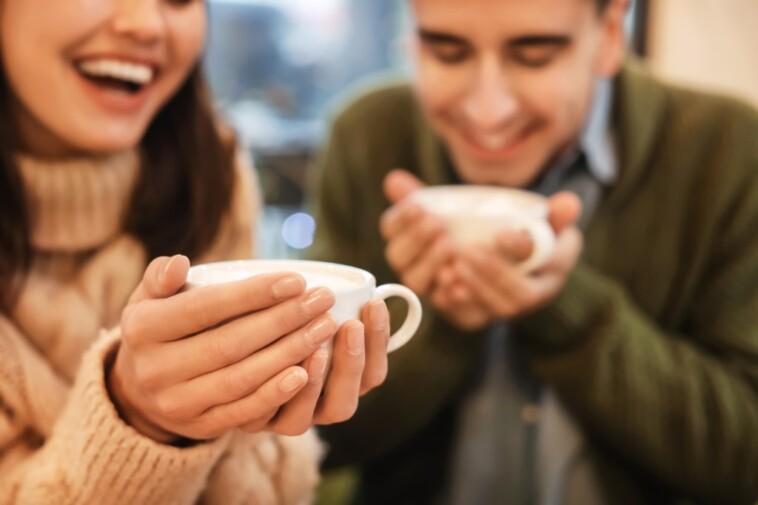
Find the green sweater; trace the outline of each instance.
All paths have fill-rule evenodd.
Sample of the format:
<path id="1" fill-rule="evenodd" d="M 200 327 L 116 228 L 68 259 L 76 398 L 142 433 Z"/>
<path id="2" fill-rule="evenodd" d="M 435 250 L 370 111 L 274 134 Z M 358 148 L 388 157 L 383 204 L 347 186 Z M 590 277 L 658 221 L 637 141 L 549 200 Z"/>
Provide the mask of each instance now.
<path id="1" fill-rule="evenodd" d="M 516 323 L 530 369 L 558 394 L 597 448 L 591 456 L 612 503 L 672 503 L 684 498 L 699 503 L 750 503 L 758 500 L 758 112 L 735 101 L 671 87 L 652 78 L 638 63 L 629 62 L 617 80 L 613 119 L 620 164 L 620 177 L 601 203 L 586 234 L 584 256 L 554 303 Z M 397 85 L 372 92 L 355 101 L 335 119 L 329 144 L 320 160 L 317 214 L 318 229 L 312 257 L 355 265 L 375 273 L 379 283 L 397 281 L 383 255 L 385 244 L 378 232 L 379 217 L 389 204 L 381 192 L 383 177 L 397 166 L 412 171 L 429 184 L 458 183 L 442 145 L 424 119 L 409 87 Z M 483 333 L 469 334 L 453 328 L 428 303 L 421 331 L 411 343 L 391 356 L 387 384 L 363 398 L 354 420 L 321 431 L 331 447 L 327 465 L 373 463 L 425 431 L 430 421 L 459 397 L 482 351 Z"/>

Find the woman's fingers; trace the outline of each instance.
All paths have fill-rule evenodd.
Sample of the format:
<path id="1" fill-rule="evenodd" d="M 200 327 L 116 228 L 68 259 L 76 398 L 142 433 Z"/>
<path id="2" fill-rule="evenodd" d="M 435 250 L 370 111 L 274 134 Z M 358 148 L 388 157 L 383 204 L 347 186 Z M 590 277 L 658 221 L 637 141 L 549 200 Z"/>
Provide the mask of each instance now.
<path id="1" fill-rule="evenodd" d="M 232 283 L 204 286 L 191 289 L 170 298 L 145 302 L 134 306 L 122 320 L 122 329 L 134 334 L 143 336 L 148 342 L 167 342 L 184 338 L 208 329 L 246 314 L 270 308 L 284 301 L 303 294 L 306 281 L 298 274 L 277 273 L 260 275 Z M 328 309 L 334 302 L 333 294 L 325 289 L 311 290 L 301 300 L 304 316 L 312 318 Z"/>
<path id="2" fill-rule="evenodd" d="M 167 409 L 181 416 L 191 417 L 217 405 L 232 402 L 249 395 L 281 370 L 302 362 L 317 351 L 321 345 L 333 338 L 337 330 L 336 322 L 330 315 L 323 315 L 305 327 L 279 340 L 275 343 L 232 365 L 192 379 L 169 388 L 161 393 L 157 400 L 160 404 L 169 405 Z"/>
<path id="3" fill-rule="evenodd" d="M 190 265 L 190 261 L 186 256 L 180 255 L 176 255 L 171 257 L 159 257 L 150 262 L 144 273 L 142 280 L 137 288 L 130 297 L 129 304 L 136 303 L 144 300 L 164 298 L 173 295 L 184 285 Z"/>
<path id="4" fill-rule="evenodd" d="M 145 373 L 158 383 L 180 382 L 191 379 L 237 363 L 274 342 L 306 325 L 314 318 L 324 314 L 333 304 L 333 295 L 328 289 L 316 288 L 295 299 L 288 300 L 274 307 L 243 316 L 199 334 L 155 347 L 151 352 L 142 356 L 140 366 L 154 370 L 153 375 L 147 369 Z"/>
<path id="5" fill-rule="evenodd" d="M 365 362 L 365 350 L 364 327 L 362 323 L 357 321 L 350 321 L 341 327 L 334 341 L 332 365 L 326 380 L 323 397 L 316 411 L 315 424 L 331 424 L 344 421 L 352 417 L 357 408 Z"/>
<path id="6" fill-rule="evenodd" d="M 200 416 L 194 424 L 194 430 L 204 434 L 200 437 L 192 437 L 203 439 L 213 438 L 232 428 L 249 425 L 261 420 L 272 412 L 276 412 L 280 407 L 295 397 L 298 393 L 308 383 L 308 373 L 301 367 L 295 366 L 284 370 L 263 384 L 252 393 L 236 401 L 226 404 L 213 407 Z"/>
<path id="7" fill-rule="evenodd" d="M 259 432 L 267 429 L 272 419 L 276 416 L 280 409 L 272 409 L 267 412 L 261 417 L 253 421 L 239 427 L 243 431 L 250 434 Z"/>
<path id="8" fill-rule="evenodd" d="M 275 417 L 266 425 L 266 429 L 284 435 L 293 436 L 302 434 L 313 425 L 313 417 L 321 394 L 329 359 L 329 351 L 327 347 L 323 347 L 318 350 L 304 363 L 304 367 L 308 372 L 309 377 L 308 384 L 291 400 L 281 407 Z"/>
<path id="9" fill-rule="evenodd" d="M 365 366 L 361 382 L 360 393 L 362 395 L 380 385 L 385 381 L 388 370 L 387 350 L 390 333 L 389 314 L 385 302 L 381 300 L 374 300 L 363 306 L 361 318 L 364 324 L 365 332 L 365 345 L 366 349 Z"/>

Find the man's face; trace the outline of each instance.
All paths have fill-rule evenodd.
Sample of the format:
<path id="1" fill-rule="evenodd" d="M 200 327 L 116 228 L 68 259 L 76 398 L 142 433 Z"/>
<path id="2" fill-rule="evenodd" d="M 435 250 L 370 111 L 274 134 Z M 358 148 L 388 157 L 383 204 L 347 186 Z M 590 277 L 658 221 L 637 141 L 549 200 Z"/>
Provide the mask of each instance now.
<path id="1" fill-rule="evenodd" d="M 594 0 L 411 0 L 415 21 L 416 90 L 426 115 L 449 149 L 461 179 L 469 183 L 523 187 L 534 181 L 547 164 L 577 141 L 589 110 L 597 77 L 614 75 L 620 68 L 624 51 L 623 20 L 627 0 L 613 0 L 607 10 L 599 14 Z"/>

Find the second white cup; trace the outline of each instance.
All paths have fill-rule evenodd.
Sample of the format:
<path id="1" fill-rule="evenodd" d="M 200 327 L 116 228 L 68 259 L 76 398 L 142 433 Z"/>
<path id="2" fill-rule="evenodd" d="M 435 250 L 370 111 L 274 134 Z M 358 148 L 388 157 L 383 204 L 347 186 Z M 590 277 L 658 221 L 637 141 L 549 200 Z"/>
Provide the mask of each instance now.
<path id="1" fill-rule="evenodd" d="M 542 266 L 552 254 L 555 243 L 555 235 L 548 221 L 548 206 L 547 199 L 541 195 L 523 190 L 491 186 L 463 185 L 427 186 L 413 192 L 410 197 L 429 212 L 438 215 L 445 221 L 450 238 L 457 247 L 463 247 L 475 243 L 493 244 L 496 234 L 507 229 L 527 232 L 531 236 L 533 243 L 533 251 L 530 257 L 518 265 L 521 270 L 530 272 Z"/>

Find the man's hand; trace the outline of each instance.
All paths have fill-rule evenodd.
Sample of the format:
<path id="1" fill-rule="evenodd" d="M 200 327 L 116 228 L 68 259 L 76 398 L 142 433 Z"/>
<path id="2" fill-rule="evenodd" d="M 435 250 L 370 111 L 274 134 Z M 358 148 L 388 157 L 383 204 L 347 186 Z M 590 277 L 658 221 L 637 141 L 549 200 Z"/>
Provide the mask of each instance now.
<path id="1" fill-rule="evenodd" d="M 387 175 L 384 186 L 385 194 L 394 205 L 383 214 L 380 223 L 380 231 L 388 243 L 385 252 L 386 261 L 397 274 L 401 282 L 420 296 L 427 296 L 431 295 L 436 275 L 442 267 L 450 263 L 454 257 L 454 248 L 446 234 L 444 221 L 437 216 L 427 212 L 419 205 L 406 198 L 410 193 L 424 185 L 410 173 L 400 170 L 396 170 Z"/>
<path id="2" fill-rule="evenodd" d="M 496 319 L 513 319 L 530 313 L 550 303 L 559 293 L 577 262 L 583 249 L 583 238 L 576 225 L 581 212 L 581 203 L 573 193 L 564 192 L 551 197 L 549 201 L 549 219 L 557 238 L 554 250 L 548 261 L 534 272 L 523 272 L 518 267 L 519 263 L 529 257 L 532 251 L 532 244 L 528 235 L 522 232 L 505 231 L 498 235 L 495 246 L 476 245 L 466 248 L 456 260 L 452 280 L 447 280 L 442 288 L 449 294 L 448 311 L 459 315 L 453 316 L 455 321 L 472 312 L 472 304 L 479 308 L 477 321 L 482 327 Z"/>

